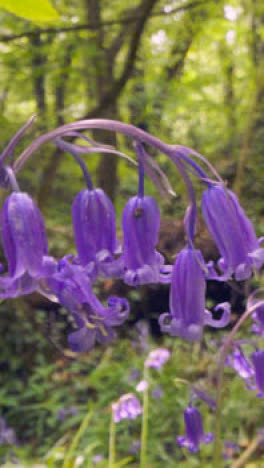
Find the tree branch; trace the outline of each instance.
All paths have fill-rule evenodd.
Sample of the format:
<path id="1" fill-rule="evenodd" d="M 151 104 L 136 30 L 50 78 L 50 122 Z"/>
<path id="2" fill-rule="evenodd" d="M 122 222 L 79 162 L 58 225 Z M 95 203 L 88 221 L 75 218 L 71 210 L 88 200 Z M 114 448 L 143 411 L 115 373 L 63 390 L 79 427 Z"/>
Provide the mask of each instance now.
<path id="1" fill-rule="evenodd" d="M 143 15 L 132 15 L 128 17 L 120 18 L 122 19 L 104 21 L 99 24 L 95 28 L 94 24 L 90 23 L 81 23 L 77 25 L 61 27 L 62 28 L 52 28 L 54 27 L 42 28 L 36 29 L 18 34 L 8 34 L 0 35 L 0 42 L 9 42 L 25 38 L 31 37 L 37 34 L 58 34 L 62 32 L 70 32 L 86 30 L 94 30 L 100 28 L 123 24 L 127 24 L 139 21 Z M 194 0 L 194 1 L 173 9 L 169 10 L 164 9 L 155 11 L 151 15 L 151 17 L 165 16 L 169 16 L 179 12 L 185 11 L 199 6 L 204 5 L 210 2 L 210 0 Z"/>
<path id="2" fill-rule="evenodd" d="M 119 78 L 115 79 L 113 85 L 110 90 L 105 93 L 98 104 L 82 118 L 86 119 L 96 117 L 102 111 L 110 107 L 111 105 L 117 98 L 121 93 L 129 78 L 132 72 L 134 67 L 134 63 L 136 59 L 138 49 L 140 44 L 140 40 L 143 33 L 144 28 L 151 11 L 155 3 L 159 0 L 142 0 L 140 8 L 141 8 L 142 14 L 133 32 L 130 42 L 129 48 L 122 71 Z"/>

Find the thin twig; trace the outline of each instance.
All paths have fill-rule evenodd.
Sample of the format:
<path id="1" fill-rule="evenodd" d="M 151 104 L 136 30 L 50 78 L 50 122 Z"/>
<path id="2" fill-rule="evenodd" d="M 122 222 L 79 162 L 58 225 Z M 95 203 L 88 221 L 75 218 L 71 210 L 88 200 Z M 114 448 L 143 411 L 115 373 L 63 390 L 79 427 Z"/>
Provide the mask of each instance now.
<path id="1" fill-rule="evenodd" d="M 28 31 L 18 34 L 14 34 L 10 35 L 8 34 L 0 35 L 0 42 L 9 42 L 23 38 L 32 37 L 38 34 L 56 34 L 63 33 L 86 30 L 96 30 L 103 27 L 108 27 L 116 25 L 133 23 L 141 19 L 141 15 L 133 15 L 116 20 L 112 20 L 104 21 L 95 26 L 93 23 L 82 23 L 75 25 L 58 28 L 51 27 L 35 29 L 35 30 Z M 169 10 L 170 11 L 164 9 L 154 12 L 149 16 L 153 17 L 164 16 L 169 16 L 178 12 L 185 11 L 195 7 L 209 3 L 212 0 L 205 0 L 201 1 L 194 1 L 176 8 Z"/>
<path id="2" fill-rule="evenodd" d="M 231 466 L 231 468 L 241 468 L 245 466 L 245 463 L 255 451 L 263 438 L 264 437 L 259 435 L 254 439 L 252 441 L 247 448 L 242 454 Z"/>

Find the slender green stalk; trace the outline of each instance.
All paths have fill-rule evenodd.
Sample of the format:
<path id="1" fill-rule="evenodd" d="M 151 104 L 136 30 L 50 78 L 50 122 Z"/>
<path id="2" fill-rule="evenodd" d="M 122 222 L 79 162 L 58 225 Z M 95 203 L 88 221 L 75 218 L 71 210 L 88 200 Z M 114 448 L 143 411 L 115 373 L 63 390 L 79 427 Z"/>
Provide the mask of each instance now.
<path id="1" fill-rule="evenodd" d="M 78 445 L 80 440 L 84 433 L 89 423 L 93 413 L 92 411 L 89 411 L 85 417 L 84 418 L 77 432 L 76 433 L 68 450 L 66 453 L 62 467 L 63 468 L 72 468 L 73 466 L 72 457 L 73 459 L 74 452 Z"/>
<path id="2" fill-rule="evenodd" d="M 148 383 L 147 384 L 143 394 L 143 408 L 142 419 L 141 438 L 141 442 L 140 463 L 140 468 L 146 468 L 147 466 L 147 452 L 148 430 L 148 420 L 149 398 L 149 393 L 148 384 L 149 386 L 148 377 L 148 370 L 147 366 L 144 366 L 144 373 L 143 380 Z"/>
<path id="3" fill-rule="evenodd" d="M 115 453 L 116 433 L 116 425 L 114 419 L 114 414 L 112 410 L 111 422 L 110 422 L 109 441 L 109 456 L 108 467 L 110 468 L 114 468 L 115 460 Z"/>
<path id="4" fill-rule="evenodd" d="M 222 462 L 222 442 L 221 438 L 222 420 L 222 394 L 224 379 L 224 371 L 226 359 L 231 347 L 236 333 L 240 327 L 244 322 L 259 306 L 264 305 L 264 301 L 260 301 L 253 306 L 245 311 L 231 331 L 228 336 L 223 346 L 222 351 L 220 358 L 218 370 L 218 378 L 217 389 L 216 404 L 215 427 L 215 443 L 214 447 L 213 468 L 221 468 Z"/>

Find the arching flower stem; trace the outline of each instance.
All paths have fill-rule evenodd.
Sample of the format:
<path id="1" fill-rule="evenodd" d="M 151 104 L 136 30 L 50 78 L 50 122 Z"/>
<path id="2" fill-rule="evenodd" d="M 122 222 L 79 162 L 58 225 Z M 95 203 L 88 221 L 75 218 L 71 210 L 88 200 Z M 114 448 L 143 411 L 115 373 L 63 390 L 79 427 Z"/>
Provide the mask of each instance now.
<path id="1" fill-rule="evenodd" d="M 15 134 L 4 149 L 0 156 L 1 163 L 3 163 L 8 157 L 13 155 L 13 152 L 16 146 L 25 133 L 32 125 L 36 117 L 36 115 L 35 114 L 30 117 L 30 118 Z"/>
<path id="2" fill-rule="evenodd" d="M 16 161 L 14 165 L 14 171 L 17 172 L 21 169 L 30 155 L 43 145 L 43 144 L 62 136 L 68 134 L 73 131 L 94 129 L 107 130 L 120 133 L 132 138 L 134 140 L 148 144 L 168 156 L 175 164 L 184 180 L 190 200 L 190 205 L 188 217 L 189 219 L 189 227 L 187 235 L 190 241 L 193 242 L 195 228 L 196 214 L 196 203 L 194 190 L 191 181 L 181 160 L 187 158 L 187 153 L 195 154 L 195 150 L 181 146 L 169 145 L 152 135 L 132 125 L 113 120 L 101 119 L 90 119 L 76 122 L 62 126 L 37 138 L 30 146 L 26 148 Z M 199 175 L 200 178 L 203 172 L 203 178 L 207 178 L 206 174 L 199 167 Z"/>
<path id="3" fill-rule="evenodd" d="M 135 147 L 137 156 L 138 164 L 138 175 L 139 179 L 138 180 L 138 196 L 142 198 L 144 197 L 144 168 L 143 161 L 144 155 L 142 146 L 139 142 L 135 142 Z"/>
<path id="4" fill-rule="evenodd" d="M 83 173 L 84 177 L 87 187 L 89 190 L 93 190 L 93 185 L 90 174 L 86 166 L 86 165 L 82 159 L 78 154 L 72 147 L 73 146 L 69 144 L 63 140 L 59 138 L 55 139 L 55 143 L 58 148 L 71 154 L 80 166 Z"/>
<path id="5" fill-rule="evenodd" d="M 19 192 L 20 190 L 16 177 L 14 173 L 14 172 L 10 166 L 6 166 L 5 169 L 5 170 L 7 174 L 12 191 Z"/>

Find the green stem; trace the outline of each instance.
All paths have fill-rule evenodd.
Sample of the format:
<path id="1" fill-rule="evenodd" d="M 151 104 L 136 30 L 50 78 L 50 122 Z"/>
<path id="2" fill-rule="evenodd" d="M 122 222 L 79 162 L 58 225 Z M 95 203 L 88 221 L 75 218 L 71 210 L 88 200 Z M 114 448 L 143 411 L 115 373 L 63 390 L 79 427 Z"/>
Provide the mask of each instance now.
<path id="1" fill-rule="evenodd" d="M 148 428 L 148 413 L 149 403 L 148 374 L 148 369 L 146 365 L 144 368 L 144 374 L 143 379 L 146 383 L 147 381 L 147 386 L 145 390 L 144 389 L 143 400 L 143 410 L 142 419 L 141 440 L 140 464 L 140 468 L 146 468 L 147 466 L 147 450 Z"/>
<path id="2" fill-rule="evenodd" d="M 109 458 L 108 467 L 110 468 L 114 468 L 115 460 L 115 453 L 116 433 L 116 425 L 114 419 L 114 414 L 112 410 L 111 423 L 110 422 L 109 440 Z"/>
<path id="3" fill-rule="evenodd" d="M 215 426 L 215 443 L 214 447 L 213 468 L 220 468 L 222 464 L 222 442 L 221 438 L 222 420 L 222 394 L 224 379 L 224 372 L 226 360 L 228 354 L 232 346 L 233 341 L 236 333 L 240 327 L 249 316 L 253 314 L 256 309 L 260 306 L 264 305 L 264 301 L 260 301 L 253 306 L 245 311 L 231 331 L 228 336 L 223 346 L 218 369 L 218 377 L 217 390 L 216 403 Z"/>
<path id="4" fill-rule="evenodd" d="M 67 452 L 66 453 L 62 467 L 63 468 L 72 468 L 73 465 L 72 460 L 75 450 L 78 446 L 79 442 L 85 431 L 92 416 L 93 412 L 91 411 L 87 413 L 74 437 L 70 446 Z"/>

